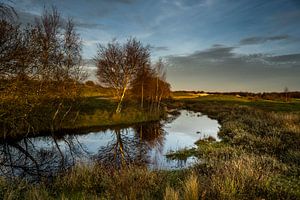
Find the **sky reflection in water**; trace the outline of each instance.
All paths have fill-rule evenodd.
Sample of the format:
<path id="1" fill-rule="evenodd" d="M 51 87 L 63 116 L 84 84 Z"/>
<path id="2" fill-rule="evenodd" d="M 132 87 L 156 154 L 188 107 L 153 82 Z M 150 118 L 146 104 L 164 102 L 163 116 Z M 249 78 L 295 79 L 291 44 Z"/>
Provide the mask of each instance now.
<path id="1" fill-rule="evenodd" d="M 2 144 L 0 146 L 2 164 L 0 166 L 1 174 L 8 177 L 21 176 L 31 178 L 37 176 L 50 177 L 54 175 L 58 172 L 71 166 L 77 163 L 90 163 L 99 162 L 107 166 L 111 166 L 120 167 L 132 163 L 142 165 L 146 165 L 151 169 L 177 169 L 190 166 L 198 160 L 194 157 L 191 157 L 186 160 L 173 160 L 167 159 L 165 155 L 169 152 L 187 148 L 195 147 L 195 142 L 201 138 L 212 136 L 218 140 L 217 134 L 219 127 L 218 122 L 198 113 L 182 110 L 180 115 L 173 120 L 157 123 L 149 123 L 141 125 L 136 125 L 129 128 L 118 129 L 95 132 L 79 135 L 67 135 L 62 138 L 46 137 L 26 138 L 16 143 Z"/>

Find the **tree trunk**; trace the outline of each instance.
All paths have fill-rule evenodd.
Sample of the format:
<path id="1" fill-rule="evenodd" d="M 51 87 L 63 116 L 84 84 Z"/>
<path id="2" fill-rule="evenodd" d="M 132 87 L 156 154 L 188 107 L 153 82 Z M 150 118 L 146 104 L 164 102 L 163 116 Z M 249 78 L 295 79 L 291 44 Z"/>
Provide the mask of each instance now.
<path id="1" fill-rule="evenodd" d="M 144 94 L 144 83 L 142 83 L 141 92 L 141 107 L 143 110 L 143 106 Z"/>
<path id="2" fill-rule="evenodd" d="M 159 112 L 160 108 L 160 104 L 162 99 L 163 94 L 161 94 L 158 99 L 157 105 L 157 109 Z"/>
<path id="3" fill-rule="evenodd" d="M 158 76 L 156 79 L 156 89 L 155 100 L 157 103 L 158 99 L 158 85 L 159 87 L 158 80 Z"/>
<path id="4" fill-rule="evenodd" d="M 117 110 L 116 108 L 116 113 L 120 113 L 121 111 L 121 105 L 125 95 L 127 88 L 127 86 L 125 86 L 123 90 L 122 94 L 118 103 Z"/>
<path id="5" fill-rule="evenodd" d="M 121 135 L 120 130 L 117 130 L 116 133 L 117 137 L 117 141 L 119 144 L 119 150 L 121 155 L 121 159 L 122 165 L 126 164 L 124 149 L 123 144 L 121 137 Z"/>

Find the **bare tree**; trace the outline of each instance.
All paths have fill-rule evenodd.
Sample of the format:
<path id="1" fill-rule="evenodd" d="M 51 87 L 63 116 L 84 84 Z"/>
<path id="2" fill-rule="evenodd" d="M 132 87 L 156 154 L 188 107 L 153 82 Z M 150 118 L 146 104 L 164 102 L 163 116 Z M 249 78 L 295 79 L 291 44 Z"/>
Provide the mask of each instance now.
<path id="1" fill-rule="evenodd" d="M 44 80 L 59 80 L 60 74 L 59 67 L 61 62 L 63 58 L 61 52 L 61 39 L 63 38 L 60 15 L 55 7 L 52 7 L 52 10 L 50 12 L 45 9 L 40 19 L 36 19 L 35 29 L 33 37 L 34 37 L 36 51 L 38 54 L 38 59 L 36 59 L 37 63 L 37 72 L 40 78 Z"/>
<path id="2" fill-rule="evenodd" d="M 149 94 L 151 90 L 151 81 L 154 76 L 155 72 L 154 71 L 151 67 L 150 63 L 143 66 L 143 67 L 139 69 L 134 80 L 132 84 L 132 96 L 142 103 L 140 105 L 140 106 L 143 110 L 145 103 L 145 102 L 149 101 Z"/>
<path id="3" fill-rule="evenodd" d="M 165 64 L 162 59 L 159 59 L 155 66 L 156 76 L 156 96 L 155 100 L 157 104 L 157 110 L 159 110 L 162 99 L 166 97 L 169 97 L 170 93 L 170 84 L 166 82 L 166 73 Z"/>
<path id="4" fill-rule="evenodd" d="M 5 128 L 4 134 L 19 134 L 23 132 L 36 132 L 49 129 L 53 130 L 61 126 L 62 121 L 70 120 L 74 115 L 71 114 L 77 104 L 76 99 L 80 93 L 80 83 L 84 78 L 84 73 L 81 67 L 81 41 L 79 35 L 77 34 L 72 20 L 68 20 L 64 27 L 57 8 L 52 8 L 51 12 L 46 9 L 40 19 L 36 19 L 36 24 L 23 29 L 4 20 L 0 20 L 0 88 L 1 92 L 0 113 L 0 126 Z"/>
<path id="5" fill-rule="evenodd" d="M 288 100 L 288 95 L 289 91 L 288 87 L 285 87 L 284 90 L 286 103 Z"/>
<path id="6" fill-rule="evenodd" d="M 133 80 L 137 73 L 139 68 L 141 68 L 149 62 L 150 53 L 148 47 L 144 47 L 141 43 L 135 39 L 130 39 L 123 45 L 122 45 L 115 41 L 109 43 L 107 46 L 99 45 L 97 55 L 94 60 L 95 60 L 98 69 L 97 74 L 99 81 L 105 85 L 114 89 L 114 93 L 118 100 L 118 104 L 116 109 L 116 113 L 120 113 L 123 100 L 128 90 L 131 86 Z"/>
<path id="7" fill-rule="evenodd" d="M 126 90 L 128 85 L 127 84 L 124 77 L 127 76 L 126 72 L 122 71 L 123 66 L 125 65 L 124 62 L 122 48 L 120 44 L 115 41 L 113 41 L 106 46 L 100 45 L 98 46 L 98 50 L 97 55 L 94 60 L 95 60 L 97 67 L 97 75 L 100 82 L 101 83 L 108 87 L 112 88 L 114 92 L 114 94 L 121 102 L 122 91 Z M 116 112 L 120 111 L 117 108 Z"/>
<path id="8" fill-rule="evenodd" d="M 140 101 L 141 101 L 141 108 L 146 103 L 150 112 L 155 111 L 155 112 L 160 110 L 160 106 L 161 102 L 164 98 L 168 98 L 170 95 L 170 84 L 166 83 L 166 78 L 165 63 L 159 58 L 158 62 L 153 65 L 149 64 L 142 68 L 140 68 L 133 82 L 131 90 L 133 94 L 132 96 Z"/>
<path id="9" fill-rule="evenodd" d="M 132 66 L 136 69 L 135 73 L 133 78 L 132 76 L 131 87 L 133 84 L 134 80 L 138 79 L 138 77 L 143 77 L 140 79 L 141 97 L 141 108 L 143 108 L 144 96 L 144 79 L 148 72 L 149 72 L 148 69 L 150 65 L 150 45 L 144 46 L 138 41 L 134 39 L 130 39 L 126 44 L 125 48 L 126 52 L 126 56 L 127 64 Z"/>
<path id="10" fill-rule="evenodd" d="M 82 42 L 80 38 L 78 33 L 76 33 L 75 26 L 75 25 L 72 19 L 68 19 L 67 23 L 66 24 L 64 35 L 64 43 L 63 47 L 64 55 L 63 65 L 64 73 L 63 71 L 64 79 L 71 79 L 75 80 L 80 81 L 84 78 L 83 73 L 80 67 L 82 63 L 81 50 L 82 52 Z"/>

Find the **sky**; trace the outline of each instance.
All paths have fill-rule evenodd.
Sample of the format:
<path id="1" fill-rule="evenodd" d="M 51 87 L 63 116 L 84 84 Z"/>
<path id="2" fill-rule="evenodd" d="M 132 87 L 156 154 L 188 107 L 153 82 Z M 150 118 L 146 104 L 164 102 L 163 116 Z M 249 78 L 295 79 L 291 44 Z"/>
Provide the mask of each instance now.
<path id="1" fill-rule="evenodd" d="M 128 37 L 135 37 L 143 43 L 151 45 L 151 53 L 153 62 L 160 57 L 167 63 L 167 80 L 171 85 L 173 90 L 228 91 L 247 91 L 252 92 L 275 91 L 283 91 L 286 86 L 291 91 L 300 91 L 300 0 L 84 0 L 12 0 L 9 4 L 13 6 L 19 14 L 19 23 L 30 23 L 41 14 L 45 7 L 56 6 L 64 18 L 73 17 L 83 41 L 83 56 L 87 61 L 96 55 L 97 44 L 105 44 L 114 39 L 124 42 Z M 88 61 L 87 66 L 93 79 L 94 67 Z"/>

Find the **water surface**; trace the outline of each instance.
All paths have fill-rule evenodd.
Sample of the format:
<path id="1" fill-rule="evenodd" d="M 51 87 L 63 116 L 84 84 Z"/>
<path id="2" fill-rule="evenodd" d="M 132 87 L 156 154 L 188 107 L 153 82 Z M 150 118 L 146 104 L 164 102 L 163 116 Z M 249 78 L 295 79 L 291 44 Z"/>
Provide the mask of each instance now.
<path id="1" fill-rule="evenodd" d="M 109 166 L 119 167 L 133 163 L 140 165 L 146 165 L 152 169 L 177 169 L 191 166 L 198 160 L 194 157 L 190 157 L 185 160 L 169 160 L 165 155 L 170 152 L 186 148 L 195 147 L 195 142 L 200 139 L 205 137 L 212 136 L 218 140 L 217 133 L 219 129 L 219 125 L 217 121 L 213 120 L 202 114 L 182 110 L 177 118 L 171 117 L 168 120 L 159 122 L 154 122 L 132 126 L 127 128 L 117 128 L 87 133 L 87 134 L 66 135 L 60 138 L 47 136 L 30 138 L 25 138 L 20 141 L 12 143 L 4 143 L 0 145 L 0 157 L 1 159 L 0 168 L 2 176 L 12 177 L 19 176 L 32 178 L 44 176 L 49 177 L 53 176 L 58 172 L 68 168 L 78 163 L 84 163 L 86 164 L 98 162 L 104 165 Z"/>

